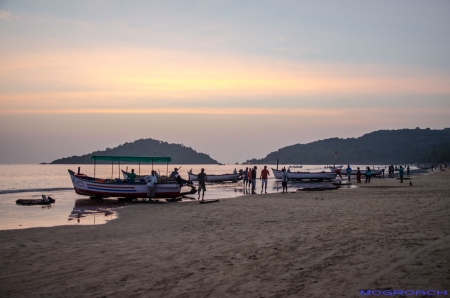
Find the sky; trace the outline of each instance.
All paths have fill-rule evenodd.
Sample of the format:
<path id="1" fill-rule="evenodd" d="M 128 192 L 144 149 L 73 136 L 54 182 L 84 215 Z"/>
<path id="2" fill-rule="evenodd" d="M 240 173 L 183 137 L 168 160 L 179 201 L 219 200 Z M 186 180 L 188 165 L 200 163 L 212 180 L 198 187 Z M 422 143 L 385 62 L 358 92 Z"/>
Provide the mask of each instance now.
<path id="1" fill-rule="evenodd" d="M 49 162 L 59 158 L 85 154 L 144 138 L 151 138 L 192 147 L 223 163 L 233 163 L 262 157 L 285 146 L 335 137 L 343 138 L 356 137 L 381 129 L 423 128 L 442 129 L 450 126 L 450 4 L 448 0 L 349 1 L 205 1 L 44 1 L 0 0 L 0 164 Z M 330 163 L 333 156 L 335 148 L 330 148 Z"/>

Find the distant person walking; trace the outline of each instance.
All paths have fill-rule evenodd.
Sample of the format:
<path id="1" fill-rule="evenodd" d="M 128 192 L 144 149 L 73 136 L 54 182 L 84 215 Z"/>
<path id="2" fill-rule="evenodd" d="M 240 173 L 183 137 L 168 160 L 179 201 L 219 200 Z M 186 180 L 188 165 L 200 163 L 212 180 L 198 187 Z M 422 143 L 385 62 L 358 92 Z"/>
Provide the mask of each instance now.
<path id="1" fill-rule="evenodd" d="M 357 183 L 361 183 L 361 174 L 360 167 L 357 167 L 357 176 L 356 174 L 357 178 Z"/>
<path id="2" fill-rule="evenodd" d="M 401 165 L 399 169 L 400 183 L 403 183 L 404 169 Z"/>
<path id="3" fill-rule="evenodd" d="M 366 176 L 365 174 L 366 178 L 365 183 L 370 183 L 370 179 L 372 174 L 369 166 L 368 168 L 367 166 L 366 171 Z"/>
<path id="4" fill-rule="evenodd" d="M 267 193 L 267 189 L 268 177 L 270 174 L 268 170 L 267 171 L 267 166 L 264 166 L 264 168 L 261 172 L 260 177 L 261 182 L 262 180 L 261 190 L 261 194 L 263 191 L 264 185 L 265 187 L 265 193 Z"/>
<path id="5" fill-rule="evenodd" d="M 282 191 L 283 189 L 282 193 L 287 193 L 287 189 L 288 175 L 284 167 L 282 170 Z"/>
<path id="6" fill-rule="evenodd" d="M 352 170 L 349 164 L 346 170 L 346 172 L 348 179 L 348 181 L 351 181 Z"/>
<path id="7" fill-rule="evenodd" d="M 408 164 L 407 169 L 407 174 L 409 177 L 410 173 L 410 167 Z"/>
<path id="8" fill-rule="evenodd" d="M 255 192 L 256 187 L 257 171 L 257 166 L 254 166 L 253 170 L 251 171 L 252 175 L 252 194 L 256 194 L 256 190 Z"/>
<path id="9" fill-rule="evenodd" d="M 205 183 L 207 179 L 207 176 L 205 172 L 204 168 L 202 168 L 200 173 L 197 175 L 197 179 L 199 183 L 198 194 L 198 200 L 200 200 L 200 195 L 201 191 L 203 191 L 202 196 L 202 201 L 204 201 L 204 196 L 206 189 L 206 185 Z"/>

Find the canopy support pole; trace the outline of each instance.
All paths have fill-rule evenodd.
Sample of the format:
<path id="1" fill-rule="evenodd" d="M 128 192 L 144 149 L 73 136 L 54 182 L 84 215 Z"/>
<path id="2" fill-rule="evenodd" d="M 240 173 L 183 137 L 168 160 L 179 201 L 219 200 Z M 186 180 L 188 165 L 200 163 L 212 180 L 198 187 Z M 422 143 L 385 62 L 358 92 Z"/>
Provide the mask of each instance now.
<path id="1" fill-rule="evenodd" d="M 139 176 L 140 174 L 140 160 L 139 162 Z"/>
<path id="2" fill-rule="evenodd" d="M 112 168 L 111 179 L 113 179 L 113 160 L 112 163 Z"/>
<path id="3" fill-rule="evenodd" d="M 94 179 L 96 175 L 96 160 L 94 160 Z"/>
<path id="4" fill-rule="evenodd" d="M 120 180 L 121 175 L 120 174 L 120 159 L 118 159 L 119 171 L 119 176 L 118 176 Z"/>
<path id="5" fill-rule="evenodd" d="M 167 164 L 166 176 L 168 176 L 168 161 Z"/>

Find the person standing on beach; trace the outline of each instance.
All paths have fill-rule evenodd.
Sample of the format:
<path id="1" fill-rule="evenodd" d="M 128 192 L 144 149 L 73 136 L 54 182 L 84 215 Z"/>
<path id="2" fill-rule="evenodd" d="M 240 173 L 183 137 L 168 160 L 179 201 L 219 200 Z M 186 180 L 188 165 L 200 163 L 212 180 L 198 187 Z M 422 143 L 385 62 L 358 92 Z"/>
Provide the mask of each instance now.
<path id="1" fill-rule="evenodd" d="M 401 165 L 399 169 L 400 183 L 403 183 L 404 169 Z"/>
<path id="2" fill-rule="evenodd" d="M 356 174 L 357 178 L 357 183 L 361 183 L 361 172 L 359 167 L 357 167 L 357 176 Z"/>
<path id="3" fill-rule="evenodd" d="M 410 173 L 410 168 L 408 164 L 407 169 L 407 174 L 409 177 Z"/>
<path id="4" fill-rule="evenodd" d="M 251 190 L 252 182 L 252 170 L 250 166 L 247 174 L 248 178 L 248 185 L 249 191 Z"/>
<path id="5" fill-rule="evenodd" d="M 348 181 L 351 181 L 351 178 L 352 170 L 350 166 L 349 164 L 346 170 L 346 172 L 348 179 Z"/>
<path id="6" fill-rule="evenodd" d="M 261 192 L 262 194 L 263 190 L 263 189 L 265 185 L 265 193 L 267 193 L 267 187 L 268 177 L 270 174 L 268 170 L 267 171 L 267 166 L 264 166 L 264 168 L 261 172 L 260 179 L 262 181 Z"/>
<path id="7" fill-rule="evenodd" d="M 244 188 L 247 188 L 248 182 L 248 168 L 247 166 L 243 173 L 243 184 Z"/>
<path id="8" fill-rule="evenodd" d="M 149 176 L 145 176 L 144 179 L 147 183 L 147 196 L 151 201 L 151 198 L 155 197 L 155 184 L 157 181 L 156 172 L 152 170 L 150 175 Z"/>
<path id="9" fill-rule="evenodd" d="M 365 174 L 366 178 L 365 183 L 370 183 L 370 179 L 372 174 L 371 173 L 370 167 L 367 167 L 366 170 L 366 176 Z"/>
<path id="10" fill-rule="evenodd" d="M 203 202 L 204 200 L 204 195 L 206 190 L 206 186 L 205 183 L 207 179 L 207 176 L 205 172 L 204 168 L 202 168 L 200 173 L 197 175 L 197 179 L 199 183 L 198 194 L 198 200 L 200 200 L 200 194 L 203 189 L 202 200 Z"/>
<path id="11" fill-rule="evenodd" d="M 282 193 L 287 193 L 287 189 L 288 175 L 285 169 L 283 167 L 282 172 Z"/>
<path id="12" fill-rule="evenodd" d="M 252 194 L 256 194 L 255 190 L 256 188 L 257 171 L 255 170 L 257 170 L 257 166 L 254 166 L 253 170 L 251 171 L 252 175 Z"/>

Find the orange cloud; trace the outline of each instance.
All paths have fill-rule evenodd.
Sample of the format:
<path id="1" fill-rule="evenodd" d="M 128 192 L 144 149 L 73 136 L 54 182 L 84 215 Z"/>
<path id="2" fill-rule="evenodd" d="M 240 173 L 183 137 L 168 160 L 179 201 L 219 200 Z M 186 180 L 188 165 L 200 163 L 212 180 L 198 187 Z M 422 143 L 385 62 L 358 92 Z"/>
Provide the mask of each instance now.
<path id="1" fill-rule="evenodd" d="M 137 48 L 125 48 L 114 50 L 102 50 L 88 49 L 84 51 L 4 54 L 0 56 L 0 95 L 1 111 L 46 111 L 53 110 L 62 112 L 74 109 L 78 111 L 96 111 L 102 113 L 107 109 L 112 113 L 122 110 L 138 112 L 147 111 L 149 106 L 155 105 L 162 111 L 177 111 L 170 105 L 165 105 L 164 101 L 168 99 L 204 101 L 206 103 L 225 97 L 230 98 L 250 98 L 271 97 L 275 98 L 315 96 L 333 97 L 337 95 L 344 96 L 359 96 L 363 98 L 367 95 L 416 94 L 432 95 L 441 94 L 450 94 L 450 74 L 435 72 L 430 76 L 422 75 L 422 70 L 395 66 L 385 67 L 370 65 L 357 65 L 312 63 L 294 63 L 290 61 L 262 59 L 251 57 L 236 57 L 178 52 L 149 50 Z"/>

